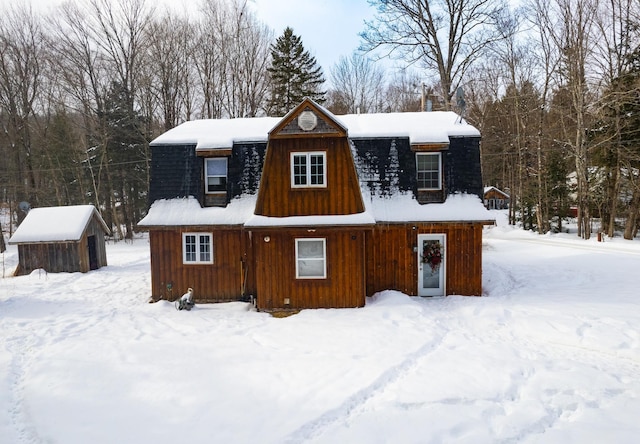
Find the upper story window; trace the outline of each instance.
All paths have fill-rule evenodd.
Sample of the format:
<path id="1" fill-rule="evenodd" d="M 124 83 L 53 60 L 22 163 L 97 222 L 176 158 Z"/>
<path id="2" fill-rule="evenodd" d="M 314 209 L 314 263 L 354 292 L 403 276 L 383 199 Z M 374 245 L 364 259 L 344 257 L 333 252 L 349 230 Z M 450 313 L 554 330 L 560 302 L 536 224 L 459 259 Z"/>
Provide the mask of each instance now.
<path id="1" fill-rule="evenodd" d="M 216 158 L 209 158 L 205 159 L 205 179 L 206 193 L 226 192 L 227 188 L 227 158 L 221 157 Z"/>
<path id="2" fill-rule="evenodd" d="M 417 153 L 416 157 L 417 177 L 418 189 L 425 190 L 438 190 L 442 189 L 442 176 L 441 153 Z"/>
<path id="3" fill-rule="evenodd" d="M 293 152 L 291 155 L 291 186 L 295 188 L 304 187 L 326 187 L 326 152 Z"/>
<path id="4" fill-rule="evenodd" d="M 209 264 L 213 263 L 213 256 L 212 235 L 209 233 L 183 233 L 183 264 Z"/>

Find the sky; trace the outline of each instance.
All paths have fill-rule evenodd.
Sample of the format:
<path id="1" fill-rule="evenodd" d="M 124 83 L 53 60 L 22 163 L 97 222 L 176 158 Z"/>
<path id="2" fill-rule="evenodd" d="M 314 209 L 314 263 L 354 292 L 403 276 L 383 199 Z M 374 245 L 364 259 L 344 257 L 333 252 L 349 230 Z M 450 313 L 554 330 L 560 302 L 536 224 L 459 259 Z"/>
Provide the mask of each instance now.
<path id="1" fill-rule="evenodd" d="M 328 78 L 332 66 L 343 56 L 349 57 L 360 45 L 360 38 L 358 34 L 364 30 L 364 21 L 372 19 L 376 9 L 368 4 L 368 0 L 248 0 L 260 20 L 274 30 L 275 37 L 281 36 L 287 26 L 291 27 L 296 35 L 300 36 L 304 47 L 314 56 Z M 180 10 L 196 10 L 199 2 L 191 0 L 157 0 L 152 2 L 160 6 L 164 4 Z M 44 11 L 63 2 L 63 0 L 30 0 L 36 9 Z M 14 2 L 14 0 L 0 0 L 2 6 Z"/>
<path id="2" fill-rule="evenodd" d="M 316 59 L 327 76 L 331 67 L 338 61 L 341 56 L 349 57 L 360 44 L 360 38 L 358 34 L 364 30 L 364 21 L 373 19 L 375 8 L 369 5 L 367 0 L 253 0 L 258 17 L 265 23 L 275 30 L 276 36 L 281 35 L 287 26 L 292 27 L 295 34 L 301 37 L 304 46 Z"/>

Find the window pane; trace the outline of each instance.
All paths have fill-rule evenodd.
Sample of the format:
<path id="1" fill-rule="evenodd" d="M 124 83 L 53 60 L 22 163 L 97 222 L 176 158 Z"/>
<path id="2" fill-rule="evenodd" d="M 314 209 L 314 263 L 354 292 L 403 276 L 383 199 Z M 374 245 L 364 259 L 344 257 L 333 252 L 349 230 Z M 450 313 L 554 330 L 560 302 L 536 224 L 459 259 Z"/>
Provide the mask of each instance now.
<path id="1" fill-rule="evenodd" d="M 227 178 L 225 177 L 208 177 L 207 182 L 207 190 L 208 192 L 219 191 L 226 191 L 226 186 Z"/>
<path id="2" fill-rule="evenodd" d="M 227 176 L 227 158 L 216 158 L 214 159 L 207 159 L 207 176 Z"/>
<path id="3" fill-rule="evenodd" d="M 322 259 L 324 256 L 324 242 L 321 240 L 298 240 L 298 257 L 301 259 L 306 259 L 311 258 Z"/>
<path id="4" fill-rule="evenodd" d="M 299 277 L 324 277 L 324 260 L 310 259 L 304 260 L 298 260 L 298 273 Z"/>

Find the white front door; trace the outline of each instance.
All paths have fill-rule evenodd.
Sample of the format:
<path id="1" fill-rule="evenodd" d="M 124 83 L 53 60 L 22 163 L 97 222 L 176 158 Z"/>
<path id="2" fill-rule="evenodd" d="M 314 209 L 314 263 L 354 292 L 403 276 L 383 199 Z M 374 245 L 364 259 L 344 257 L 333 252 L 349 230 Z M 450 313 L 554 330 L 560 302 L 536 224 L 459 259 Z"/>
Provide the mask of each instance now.
<path id="1" fill-rule="evenodd" d="M 446 260 L 446 234 L 418 234 L 418 250 L 417 254 L 418 260 L 418 296 L 445 296 Z"/>

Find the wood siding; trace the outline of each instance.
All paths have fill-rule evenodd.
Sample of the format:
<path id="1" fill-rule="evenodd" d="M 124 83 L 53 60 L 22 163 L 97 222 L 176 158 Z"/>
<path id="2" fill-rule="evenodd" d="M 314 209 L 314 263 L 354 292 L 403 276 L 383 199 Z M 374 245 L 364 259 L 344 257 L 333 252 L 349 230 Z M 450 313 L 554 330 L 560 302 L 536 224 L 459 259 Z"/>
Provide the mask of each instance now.
<path id="1" fill-rule="evenodd" d="M 365 272 L 364 255 L 365 231 L 356 229 L 319 229 L 311 231 L 304 229 L 292 229 L 288 230 L 262 230 L 253 232 L 253 244 L 256 261 L 257 307 L 262 310 L 317 308 L 364 307 L 365 297 Z M 295 242 L 296 238 L 326 238 L 326 248 L 327 279 L 296 279 Z M 289 304 L 285 303 L 285 298 L 289 298 Z"/>
<path id="2" fill-rule="evenodd" d="M 249 235 L 240 228 L 231 228 L 223 229 L 211 227 L 177 227 L 162 229 L 152 229 L 149 234 L 151 254 L 152 296 L 154 300 L 166 299 L 171 301 L 184 294 L 188 287 L 194 288 L 194 298 L 196 302 L 215 302 L 239 300 L 245 297 L 255 293 L 255 271 L 251 265 L 252 259 L 248 256 L 251 250 Z M 197 232 L 212 234 L 213 264 L 183 264 L 182 249 L 182 234 L 186 232 L 192 233 Z"/>
<path id="3" fill-rule="evenodd" d="M 379 224 L 371 231 L 367 232 L 366 250 L 367 266 L 366 280 L 367 284 L 367 295 L 371 295 L 379 291 L 394 289 L 410 295 L 417 295 L 418 263 L 416 250 L 418 234 L 446 234 L 446 295 L 459 295 L 480 296 L 482 292 L 482 223 L 456 223 L 437 224 Z"/>
<path id="4" fill-rule="evenodd" d="M 291 138 L 271 140 L 268 146 L 255 213 L 259 215 L 277 217 L 296 216 L 353 214 L 363 212 L 364 207 L 352 155 L 346 138 L 334 137 L 314 138 Z M 291 188 L 291 152 L 326 152 L 326 165 L 327 183 L 325 187 Z"/>

